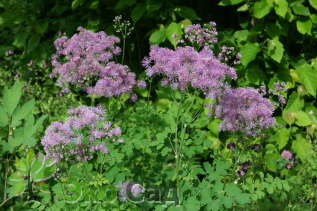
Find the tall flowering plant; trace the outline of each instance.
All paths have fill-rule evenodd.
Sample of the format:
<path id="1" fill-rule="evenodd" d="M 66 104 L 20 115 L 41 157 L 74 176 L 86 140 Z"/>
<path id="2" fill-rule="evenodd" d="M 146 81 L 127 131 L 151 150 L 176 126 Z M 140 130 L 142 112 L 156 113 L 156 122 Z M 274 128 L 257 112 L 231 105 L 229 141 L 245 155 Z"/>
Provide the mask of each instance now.
<path id="1" fill-rule="evenodd" d="M 175 89 L 184 90 L 191 87 L 202 91 L 207 99 L 212 99 L 213 103 L 208 105 L 213 115 L 218 118 L 223 119 L 219 129 L 223 131 L 232 131 L 241 132 L 245 135 L 250 136 L 254 136 L 259 135 L 261 130 L 271 127 L 275 121 L 272 116 L 274 108 L 271 102 L 260 94 L 256 89 L 250 88 L 235 88 L 230 85 L 230 80 L 237 80 L 236 70 L 230 65 L 239 64 L 240 54 L 233 56 L 234 48 L 223 46 L 218 54 L 215 53 L 214 46 L 218 41 L 216 37 L 217 33 L 214 22 L 211 22 L 202 26 L 198 24 L 190 26 L 185 29 L 185 40 L 180 40 L 179 44 L 184 45 L 178 47 L 174 50 L 157 46 L 152 46 L 148 57 L 143 60 L 143 65 L 146 69 L 147 76 L 152 77 L 159 75 L 163 77 L 161 84 L 165 86 L 168 85 Z M 187 43 L 192 46 L 185 45 Z"/>
<path id="2" fill-rule="evenodd" d="M 62 161 L 84 161 L 91 160 L 98 151 L 106 154 L 110 152 L 106 146 L 109 141 L 114 142 L 112 141 L 124 142 L 120 137 L 121 131 L 120 127 L 113 127 L 111 122 L 106 121 L 105 111 L 100 107 L 81 106 L 77 108 L 72 108 L 68 110 L 69 117 L 63 122 L 55 121 L 46 129 L 45 134 L 41 141 L 47 156 L 56 160 L 57 162 Z"/>
<path id="3" fill-rule="evenodd" d="M 117 45 L 120 41 L 119 37 L 107 35 L 104 31 L 93 33 L 79 26 L 78 33 L 69 38 L 65 36 L 58 38 L 55 42 L 56 53 L 52 57 L 53 73 L 50 75 L 58 77 L 57 84 L 62 87 L 64 92 L 70 92 L 71 88 L 82 90 L 89 94 L 97 96 L 109 97 L 118 96 L 124 93 L 132 93 L 134 87 L 144 83 L 143 81 L 137 81 L 134 73 L 130 71 L 129 67 L 115 62 L 115 57 L 120 54 L 121 50 Z"/>

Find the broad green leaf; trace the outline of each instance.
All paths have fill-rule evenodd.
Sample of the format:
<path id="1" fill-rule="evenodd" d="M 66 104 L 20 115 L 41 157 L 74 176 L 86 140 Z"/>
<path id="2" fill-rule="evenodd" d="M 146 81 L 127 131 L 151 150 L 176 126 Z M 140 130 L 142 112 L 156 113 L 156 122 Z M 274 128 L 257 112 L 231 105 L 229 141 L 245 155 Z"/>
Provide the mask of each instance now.
<path id="1" fill-rule="evenodd" d="M 312 121 L 310 119 L 308 114 L 302 111 L 298 111 L 294 113 L 295 115 L 296 120 L 295 123 L 296 125 L 306 127 L 304 126 L 308 126 L 312 124 Z"/>
<path id="2" fill-rule="evenodd" d="M 279 15 L 279 16 L 284 18 L 288 10 L 288 4 L 287 0 L 274 0 L 274 8 L 277 15 Z"/>
<path id="3" fill-rule="evenodd" d="M 315 0 L 309 0 L 310 5 L 315 9 L 317 10 L 317 1 Z"/>
<path id="4" fill-rule="evenodd" d="M 157 30 L 152 33 L 149 39 L 150 43 L 151 44 L 155 44 L 157 45 L 165 41 L 166 37 L 165 29 L 164 26 L 161 26 L 160 29 Z"/>
<path id="5" fill-rule="evenodd" d="M 84 0 L 73 0 L 71 6 L 72 9 L 75 9 L 82 5 L 84 2 Z"/>
<path id="6" fill-rule="evenodd" d="M 198 16 L 195 11 L 195 10 L 190 7 L 189 7 L 184 6 L 180 7 L 180 13 L 183 18 L 191 20 L 201 20 L 200 16 L 199 18 Z"/>
<path id="7" fill-rule="evenodd" d="M 16 81 L 14 85 L 10 88 L 9 89 L 7 88 L 4 89 L 3 98 L 3 106 L 7 113 L 8 113 L 10 117 L 17 106 L 21 97 L 22 93 L 22 84 L 20 81 Z"/>
<path id="8" fill-rule="evenodd" d="M 287 105 L 285 109 L 285 111 L 291 112 L 296 111 L 297 111 L 301 110 L 304 106 L 304 101 L 297 92 L 293 91 L 288 100 Z"/>
<path id="9" fill-rule="evenodd" d="M 317 22 L 317 14 L 312 14 L 310 17 L 311 20 L 313 24 L 316 24 Z"/>
<path id="10" fill-rule="evenodd" d="M 200 201 L 195 198 L 196 197 L 192 197 L 188 199 L 184 202 L 184 208 L 187 210 L 196 211 L 200 210 Z"/>
<path id="11" fill-rule="evenodd" d="M 307 20 L 300 20 L 296 21 L 297 30 L 302 34 L 306 34 L 311 35 L 312 23 L 310 19 L 305 19 Z"/>
<path id="12" fill-rule="evenodd" d="M 303 5 L 303 4 L 299 2 L 295 2 L 292 6 L 291 5 L 292 9 L 296 15 L 298 15 L 309 16 L 310 14 L 310 12 L 308 8 Z"/>
<path id="13" fill-rule="evenodd" d="M 277 168 L 277 162 L 280 157 L 280 155 L 276 153 L 269 153 L 265 155 L 265 162 L 266 166 L 268 169 L 269 170 L 273 172 L 276 172 Z"/>
<path id="14" fill-rule="evenodd" d="M 131 13 L 131 17 L 134 23 L 138 22 L 142 17 L 144 14 L 146 10 L 145 5 L 144 3 L 138 3 L 133 9 Z"/>
<path id="15" fill-rule="evenodd" d="M 231 196 L 235 196 L 233 197 L 240 195 L 241 193 L 241 191 L 237 185 L 232 183 L 228 183 L 230 184 L 226 184 L 224 191 Z"/>
<path id="16" fill-rule="evenodd" d="M 33 109 L 35 104 L 35 100 L 33 99 L 24 104 L 20 107 L 17 108 L 13 114 L 12 119 L 12 126 L 15 127 L 18 121 L 22 120 L 23 119 L 32 112 Z"/>
<path id="17" fill-rule="evenodd" d="M 8 125 L 9 123 L 9 119 L 6 111 L 5 110 L 1 104 L 0 107 L 0 127 L 4 127 Z"/>
<path id="18" fill-rule="evenodd" d="M 249 5 L 247 4 L 245 4 L 243 5 L 236 10 L 239 12 L 243 12 L 248 11 L 249 7 Z"/>
<path id="19" fill-rule="evenodd" d="M 312 148 L 312 146 L 310 142 L 309 142 L 304 138 L 300 135 L 297 135 L 296 138 L 297 139 L 293 141 L 292 145 L 292 149 L 300 159 L 304 162 L 308 160 L 314 152 Z"/>
<path id="20" fill-rule="evenodd" d="M 289 139 L 290 133 L 290 131 L 286 128 L 282 128 L 278 130 L 275 136 L 277 144 L 278 144 L 278 149 L 280 150 L 284 148 L 287 144 Z"/>
<path id="21" fill-rule="evenodd" d="M 259 19 L 263 18 L 264 17 L 268 14 L 269 14 L 270 11 L 273 5 L 271 1 L 267 0 L 262 0 L 258 1 L 254 4 L 253 9 L 253 16 Z"/>
<path id="22" fill-rule="evenodd" d="M 246 71 L 246 77 L 248 81 L 249 84 L 260 85 L 262 81 L 264 81 L 266 77 L 266 76 L 263 71 L 258 64 L 255 64 L 253 63 L 249 65 Z"/>
<path id="23" fill-rule="evenodd" d="M 236 38 L 239 42 L 244 41 L 246 41 L 250 33 L 248 30 L 239 30 L 241 31 L 236 31 L 234 34 L 234 38 Z"/>
<path id="24" fill-rule="evenodd" d="M 284 50 L 283 44 L 278 40 L 278 38 L 271 40 L 268 42 L 268 53 L 271 58 L 277 62 L 280 63 L 281 60 L 283 56 Z"/>
<path id="25" fill-rule="evenodd" d="M 35 120 L 33 115 L 31 114 L 26 117 L 23 129 L 24 130 L 23 137 L 26 138 L 24 137 L 29 137 L 33 136 L 36 130 L 35 125 L 34 127 L 34 122 Z"/>
<path id="26" fill-rule="evenodd" d="M 260 50 L 259 44 L 257 43 L 247 43 L 247 44 L 241 47 L 240 49 L 241 59 L 241 63 L 245 66 L 246 66 L 252 61 L 256 58 L 257 55 Z"/>
<path id="27" fill-rule="evenodd" d="M 7 194 L 8 192 L 10 198 L 11 197 L 18 195 L 22 193 L 26 190 L 27 183 L 26 179 L 25 181 L 21 181 L 13 183 L 14 184 L 7 189 Z"/>
<path id="28" fill-rule="evenodd" d="M 166 29 L 166 34 L 167 38 L 171 43 L 174 47 L 175 49 L 177 45 L 177 41 L 181 40 L 183 32 L 182 27 L 181 29 L 181 24 L 177 24 L 179 23 L 172 22 Z"/>
<path id="29" fill-rule="evenodd" d="M 239 4 L 240 3 L 245 1 L 243 0 L 223 0 L 219 2 L 218 5 L 221 6 L 226 6 Z"/>
<path id="30" fill-rule="evenodd" d="M 317 86 L 317 69 L 315 69 L 310 65 L 306 63 L 302 65 L 301 65 L 296 68 L 296 73 L 298 74 L 300 81 L 304 86 L 307 92 L 313 96 L 316 96 Z"/>

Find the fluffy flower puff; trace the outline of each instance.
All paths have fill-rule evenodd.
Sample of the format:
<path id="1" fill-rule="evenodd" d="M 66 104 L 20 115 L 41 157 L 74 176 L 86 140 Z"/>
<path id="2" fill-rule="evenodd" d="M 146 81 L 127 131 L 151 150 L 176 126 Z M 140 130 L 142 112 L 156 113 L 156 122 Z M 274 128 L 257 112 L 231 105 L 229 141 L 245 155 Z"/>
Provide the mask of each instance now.
<path id="1" fill-rule="evenodd" d="M 52 64 L 54 68 L 53 72 L 50 76 L 58 76 L 57 84 L 63 88 L 63 90 L 68 90 L 70 85 L 76 88 L 84 90 L 88 93 L 93 95 L 109 97 L 131 92 L 133 87 L 137 85 L 134 73 L 130 72 L 128 67 L 124 65 L 114 63 L 112 60 L 114 55 L 120 55 L 121 49 L 115 45 L 121 41 L 117 37 L 107 35 L 104 31 L 93 33 L 79 26 L 77 35 L 76 33 L 70 38 L 63 36 L 58 39 L 54 42 L 56 50 L 56 52 L 52 57 Z"/>
<path id="2" fill-rule="evenodd" d="M 223 131 L 239 131 L 243 133 L 248 136 L 255 136 L 259 134 L 262 129 L 266 129 L 272 126 L 275 122 L 275 120 L 272 116 L 274 108 L 271 102 L 260 94 L 253 88 L 237 88 L 235 89 L 226 89 L 223 95 L 215 106 L 215 113 L 216 117 L 223 119 L 223 120 L 219 128 Z"/>
<path id="3" fill-rule="evenodd" d="M 41 141 L 41 143 L 44 147 L 47 157 L 51 157 L 57 161 L 66 160 L 74 158 L 80 161 L 84 161 L 92 159 L 94 151 L 100 151 L 104 153 L 108 153 L 108 149 L 101 140 L 108 139 L 114 140 L 121 135 L 121 129 L 118 127 L 111 129 L 112 122 L 105 122 L 105 111 L 100 107 L 79 106 L 81 107 L 69 109 L 67 113 L 71 116 L 64 122 L 54 122 L 46 129 L 45 134 Z"/>
<path id="4" fill-rule="evenodd" d="M 184 90 L 190 86 L 194 88 L 200 89 L 206 92 L 216 92 L 223 88 L 225 78 L 236 79 L 237 76 L 235 70 L 229 66 L 220 62 L 213 53 L 213 52 L 206 47 L 198 52 L 194 48 L 189 46 L 176 48 L 176 50 L 171 50 L 167 48 L 163 48 L 156 46 L 152 46 L 148 57 L 144 59 L 143 64 L 146 69 L 147 76 L 151 77 L 155 75 L 162 75 L 163 79 L 162 83 L 165 85 L 169 85 L 176 89 Z"/>

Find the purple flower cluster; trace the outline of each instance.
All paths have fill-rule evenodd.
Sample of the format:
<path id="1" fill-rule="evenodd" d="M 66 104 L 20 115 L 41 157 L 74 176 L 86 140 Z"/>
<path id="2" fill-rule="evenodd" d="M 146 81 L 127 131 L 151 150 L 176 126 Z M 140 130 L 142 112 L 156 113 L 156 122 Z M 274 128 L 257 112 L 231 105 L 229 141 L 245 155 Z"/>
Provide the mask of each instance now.
<path id="1" fill-rule="evenodd" d="M 287 163 L 285 164 L 285 168 L 289 169 L 293 168 L 293 155 L 290 151 L 286 150 L 283 150 L 281 154 L 281 157 L 285 160 L 286 160 Z"/>
<path id="2" fill-rule="evenodd" d="M 227 63 L 234 65 L 240 64 L 240 61 L 241 57 L 240 53 L 235 54 L 234 51 L 235 50 L 234 47 L 232 47 L 222 46 L 220 52 L 217 57 L 218 57 L 218 59 L 224 63 L 229 64 Z"/>
<path id="3" fill-rule="evenodd" d="M 77 108 L 72 108 L 68 110 L 69 118 L 64 122 L 54 122 L 46 129 L 45 134 L 41 141 L 47 156 L 52 158 L 58 161 L 65 160 L 75 159 L 79 161 L 85 161 L 93 158 L 93 152 L 100 151 L 104 153 L 108 153 L 108 149 L 103 142 L 104 139 L 110 139 L 114 141 L 122 142 L 122 139 L 118 138 L 121 134 L 121 129 L 118 127 L 112 127 L 112 123 L 105 121 L 105 111 L 100 107 L 95 107 L 81 106 Z"/>
<path id="4" fill-rule="evenodd" d="M 252 88 L 238 88 L 234 89 L 227 89 L 219 100 L 215 107 L 215 113 L 216 117 L 223 119 L 223 120 L 219 128 L 224 131 L 239 131 L 243 133 L 248 136 L 253 136 L 258 135 L 261 129 L 265 129 L 271 127 L 275 123 L 275 119 L 272 116 L 274 110 L 273 106 L 269 100 L 265 98 L 254 89 Z"/>
<path id="5" fill-rule="evenodd" d="M 79 32 L 70 38 L 63 36 L 56 40 L 55 43 L 56 52 L 52 57 L 52 64 L 54 68 L 53 72 L 50 76 L 58 76 L 57 84 L 62 87 L 64 92 L 69 92 L 69 86 L 84 90 L 89 94 L 108 97 L 117 96 L 123 93 L 130 93 L 137 83 L 134 73 L 130 72 L 128 66 L 123 65 L 112 62 L 114 55 L 120 55 L 121 49 L 115 45 L 121 41 L 117 37 L 108 35 L 103 31 L 95 33 L 88 31 L 81 27 L 77 29 Z"/>
<path id="6" fill-rule="evenodd" d="M 215 93 L 220 91 L 224 86 L 226 78 L 236 79 L 237 76 L 235 70 L 229 66 L 221 63 L 211 51 L 207 47 L 198 52 L 193 47 L 179 47 L 174 50 L 172 50 L 165 48 L 161 48 L 157 46 L 152 46 L 150 52 L 149 57 L 147 57 L 143 60 L 143 64 L 146 69 L 147 76 L 151 77 L 155 75 L 163 75 L 162 85 L 171 85 L 172 88 L 184 90 L 190 86 L 204 91 L 205 92 L 211 92 Z"/>
<path id="7" fill-rule="evenodd" d="M 251 163 L 249 161 L 245 161 L 247 162 L 240 163 L 240 169 L 237 170 L 237 174 L 241 177 L 245 175 L 247 173 L 249 166 L 250 168 Z"/>
<path id="8" fill-rule="evenodd" d="M 285 95 L 285 93 L 288 89 L 287 90 L 285 82 L 276 82 L 273 84 L 274 88 L 275 89 L 268 89 L 264 86 L 263 85 L 258 88 L 260 94 L 264 95 L 263 96 L 268 94 L 274 96 L 276 96 L 278 100 L 280 105 L 282 105 L 282 106 L 286 104 L 286 98 L 282 95 Z"/>
<path id="9" fill-rule="evenodd" d="M 209 22 L 208 24 L 204 24 L 203 27 L 199 24 L 196 24 L 188 26 L 185 30 L 185 39 L 195 46 L 201 47 L 206 46 L 208 46 L 217 43 L 218 41 L 217 37 L 218 33 L 216 29 L 216 23 L 214 22 Z"/>
<path id="10" fill-rule="evenodd" d="M 228 79 L 237 79 L 236 71 L 231 67 L 220 62 L 218 57 L 215 56 L 211 50 L 206 47 L 200 51 L 196 51 L 193 47 L 179 47 L 174 50 L 152 46 L 148 57 L 143 60 L 143 65 L 146 69 L 147 76 L 152 77 L 156 75 L 161 75 L 164 79 L 160 82 L 164 86 L 169 85 L 175 89 L 184 90 L 190 86 L 194 88 L 202 90 L 208 98 L 212 99 L 216 103 L 208 105 L 213 113 L 219 118 L 223 119 L 220 129 L 224 131 L 239 131 L 249 136 L 254 136 L 259 134 L 260 130 L 268 128 L 274 124 L 275 120 L 272 116 L 274 110 L 273 106 L 269 100 L 265 98 L 254 89 L 250 88 L 242 88 L 232 89 L 225 80 Z"/>

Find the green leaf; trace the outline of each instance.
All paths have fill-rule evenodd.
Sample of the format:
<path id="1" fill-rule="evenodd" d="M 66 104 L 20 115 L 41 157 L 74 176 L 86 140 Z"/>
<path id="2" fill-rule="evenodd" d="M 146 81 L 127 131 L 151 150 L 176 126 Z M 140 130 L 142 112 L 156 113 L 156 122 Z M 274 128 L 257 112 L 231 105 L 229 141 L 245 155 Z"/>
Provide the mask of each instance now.
<path id="1" fill-rule="evenodd" d="M 131 17 L 134 23 L 138 22 L 143 16 L 146 10 L 145 6 L 146 5 L 142 3 L 138 3 L 133 9 L 131 13 Z"/>
<path id="2" fill-rule="evenodd" d="M 267 0 L 262 0 L 258 1 L 254 4 L 253 9 L 253 16 L 259 19 L 263 18 L 264 17 L 268 14 L 269 14 L 270 11 L 273 5 L 271 1 Z"/>
<path id="3" fill-rule="evenodd" d="M 312 23 L 310 19 L 305 19 L 307 20 L 300 20 L 296 21 L 297 30 L 302 34 L 306 34 L 311 35 Z"/>
<path id="4" fill-rule="evenodd" d="M 236 31 L 234 34 L 234 38 L 238 40 L 239 42 L 244 41 L 246 41 L 250 33 L 248 30 L 239 30 L 241 31 Z"/>
<path id="5" fill-rule="evenodd" d="M 260 85 L 262 81 L 264 81 L 266 77 L 266 76 L 263 71 L 258 64 L 255 64 L 253 63 L 249 65 L 246 71 L 246 77 L 249 83 L 249 84 Z"/>
<path id="6" fill-rule="evenodd" d="M 6 111 L 5 110 L 1 104 L 0 107 L 0 127 L 4 127 L 8 125 L 9 123 L 9 119 Z"/>
<path id="7" fill-rule="evenodd" d="M 36 49 L 38 46 L 40 42 L 40 37 L 41 39 L 40 35 L 36 34 L 33 34 L 28 41 L 27 48 L 27 52 L 29 53 Z"/>
<path id="8" fill-rule="evenodd" d="M 295 124 L 299 126 L 306 127 L 304 126 L 308 126 L 312 124 L 312 121 L 310 119 L 308 114 L 302 111 L 298 111 L 294 113 L 295 115 L 296 120 Z"/>
<path id="9" fill-rule="evenodd" d="M 275 135 L 278 146 L 279 151 L 280 150 L 286 146 L 288 142 L 290 134 L 290 131 L 286 128 L 282 128 L 278 130 L 276 135 Z"/>
<path id="10" fill-rule="evenodd" d="M 183 32 L 182 27 L 181 29 L 181 24 L 177 24 L 179 23 L 172 22 L 171 25 L 170 23 L 166 30 L 166 34 L 167 38 L 171 43 L 174 47 L 175 49 L 177 45 L 177 41 L 180 40 L 181 40 Z"/>
<path id="11" fill-rule="evenodd" d="M 17 106 L 21 97 L 22 93 L 22 84 L 20 81 L 16 81 L 14 85 L 10 88 L 9 89 L 7 88 L 4 89 L 3 98 L 3 106 L 7 113 L 8 113 L 10 117 Z"/>
<path id="12" fill-rule="evenodd" d="M 295 70 L 299 77 L 300 81 L 304 86 L 307 92 L 313 96 L 316 97 L 317 85 L 317 69 L 314 68 L 310 65 L 306 63 L 304 63 L 304 64 L 297 67 L 296 70 Z"/>
<path id="13" fill-rule="evenodd" d="M 150 43 L 151 44 L 155 44 L 157 45 L 165 41 L 166 37 L 165 29 L 163 25 L 161 25 L 160 29 L 154 31 L 151 35 L 149 39 Z"/>
<path id="14" fill-rule="evenodd" d="M 249 5 L 247 4 L 245 4 L 243 5 L 236 10 L 239 12 L 243 12 L 248 11 L 249 7 Z"/>
<path id="15" fill-rule="evenodd" d="M 200 16 L 199 18 L 198 16 L 195 11 L 195 10 L 190 7 L 189 7 L 184 6 L 180 7 L 180 14 L 183 18 L 193 20 L 201 20 Z"/>
<path id="16" fill-rule="evenodd" d="M 268 52 L 270 57 L 275 61 L 279 63 L 280 63 L 281 60 L 283 56 L 284 50 L 283 44 L 278 40 L 278 38 L 271 40 L 268 42 Z"/>
<path id="17" fill-rule="evenodd" d="M 265 155 L 265 162 L 266 166 L 268 169 L 269 170 L 273 172 L 276 172 L 277 168 L 277 161 L 280 157 L 280 155 L 276 153 L 269 153 Z"/>
<path id="18" fill-rule="evenodd" d="M 288 10 L 288 4 L 287 0 L 274 0 L 274 7 L 276 14 L 280 16 L 281 17 L 285 18 L 285 16 Z"/>
<path id="19" fill-rule="evenodd" d="M 260 50 L 259 44 L 257 43 L 247 43 L 246 45 L 242 46 L 240 50 L 241 58 L 241 63 L 245 66 L 246 66 L 252 61 L 256 58 L 257 55 Z"/>
<path id="20" fill-rule="evenodd" d="M 292 144 L 292 149 L 303 162 L 307 161 L 311 156 L 313 153 L 312 145 L 300 135 L 297 135 L 296 137 L 296 141 L 295 139 Z"/>
<path id="21" fill-rule="evenodd" d="M 185 210 L 197 211 L 200 210 L 200 201 L 199 201 L 194 197 L 192 197 L 188 199 L 184 202 L 184 206 Z"/>
<path id="22" fill-rule="evenodd" d="M 292 92 L 288 100 L 287 105 L 285 109 L 285 111 L 290 112 L 298 111 L 302 109 L 304 106 L 304 101 L 297 92 L 293 91 L 295 92 Z"/>
<path id="23" fill-rule="evenodd" d="M 223 0 L 219 2 L 218 5 L 221 6 L 226 6 L 239 4 L 240 3 L 245 1 L 243 0 Z"/>
<path id="24" fill-rule="evenodd" d="M 26 188 L 27 184 L 27 181 L 18 181 L 20 182 L 16 182 L 11 186 L 7 189 L 7 193 L 9 194 L 9 197 L 12 197 L 20 194 L 24 192 Z"/>
<path id="25" fill-rule="evenodd" d="M 84 0 L 73 0 L 71 6 L 72 9 L 75 9 L 82 5 L 84 2 Z"/>
<path id="26" fill-rule="evenodd" d="M 292 9 L 296 15 L 298 15 L 309 16 L 310 14 L 310 12 L 308 8 L 303 5 L 303 4 L 299 2 L 296 2 L 291 5 Z"/>
<path id="27" fill-rule="evenodd" d="M 13 114 L 12 119 L 12 126 L 15 127 L 19 121 L 23 119 L 32 112 L 33 109 L 35 104 L 35 100 L 33 99 L 23 104 L 23 106 L 17 108 Z"/>
<path id="28" fill-rule="evenodd" d="M 317 10 L 317 1 L 315 0 L 309 0 L 310 5 L 315 9 Z"/>

